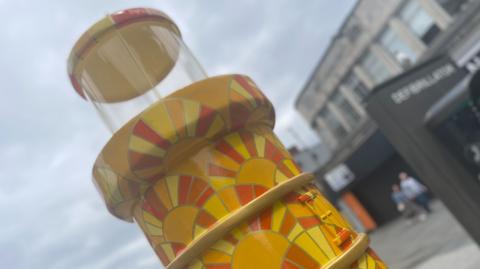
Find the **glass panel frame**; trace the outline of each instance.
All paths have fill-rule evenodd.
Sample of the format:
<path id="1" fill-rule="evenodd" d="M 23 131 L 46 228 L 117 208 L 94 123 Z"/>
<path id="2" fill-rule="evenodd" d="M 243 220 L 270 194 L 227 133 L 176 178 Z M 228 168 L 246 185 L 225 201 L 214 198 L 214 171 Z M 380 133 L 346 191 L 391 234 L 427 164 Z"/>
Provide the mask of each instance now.
<path id="1" fill-rule="evenodd" d="M 375 54 L 370 51 L 368 51 L 362 58 L 360 61 L 360 66 L 364 69 L 375 84 L 379 84 L 386 80 L 392 75 L 387 67 Z"/>
<path id="2" fill-rule="evenodd" d="M 388 26 L 381 34 L 378 39 L 378 43 L 394 58 L 396 62 L 402 65 L 404 64 L 402 58 L 404 57 L 412 64 L 416 62 L 418 55 L 414 51 L 401 37 L 395 30 Z"/>
<path id="3" fill-rule="evenodd" d="M 347 121 L 349 125 L 351 128 L 355 128 L 361 122 L 362 118 L 362 117 L 353 106 L 340 90 L 338 90 L 332 95 L 331 100 L 332 104 L 333 104 L 341 111 L 343 116 Z"/>
<path id="4" fill-rule="evenodd" d="M 323 119 L 328 128 L 331 132 L 336 140 L 339 141 L 346 137 L 348 135 L 348 131 L 347 130 L 330 110 L 326 105 L 319 113 L 318 116 Z"/>

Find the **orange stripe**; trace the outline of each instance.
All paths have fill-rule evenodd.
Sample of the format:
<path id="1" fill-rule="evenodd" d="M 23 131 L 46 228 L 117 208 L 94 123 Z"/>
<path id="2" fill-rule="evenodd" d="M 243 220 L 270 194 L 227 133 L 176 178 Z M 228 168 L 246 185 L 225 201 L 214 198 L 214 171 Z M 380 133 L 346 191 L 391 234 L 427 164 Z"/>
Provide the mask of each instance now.
<path id="1" fill-rule="evenodd" d="M 200 197 L 196 203 L 196 205 L 200 207 L 203 206 L 203 205 L 213 193 L 213 191 L 209 186 L 205 191 Z"/>
<path id="2" fill-rule="evenodd" d="M 277 161 L 277 168 L 288 177 L 289 177 L 289 178 L 294 176 L 294 173 L 282 162 L 278 163 Z"/>
<path id="3" fill-rule="evenodd" d="M 272 221 L 271 220 L 272 214 L 273 216 L 272 208 L 269 208 L 262 212 L 259 218 L 260 219 L 261 229 L 264 230 L 270 230 Z"/>
<path id="4" fill-rule="evenodd" d="M 300 218 L 299 221 L 300 225 L 305 229 L 307 229 L 316 226 L 320 224 L 320 222 L 317 217 L 303 217 L 305 218 Z"/>
<path id="5" fill-rule="evenodd" d="M 250 186 L 236 186 L 235 188 L 241 204 L 244 205 L 251 201 L 254 197 L 253 188 Z"/>
<path id="6" fill-rule="evenodd" d="M 256 185 L 255 184 L 254 189 L 255 197 L 258 197 L 268 190 L 268 189 L 262 186 Z"/>
<path id="7" fill-rule="evenodd" d="M 290 212 L 286 212 L 284 218 L 284 220 L 280 229 L 280 233 L 285 236 L 287 237 L 294 226 L 296 221 L 295 220 L 293 216 L 292 216 Z"/>
<path id="8" fill-rule="evenodd" d="M 160 136 L 147 125 L 144 121 L 140 120 L 135 126 L 133 132 L 136 136 L 140 137 L 164 149 L 166 149 L 170 146 L 170 142 L 164 139 Z"/>
<path id="9" fill-rule="evenodd" d="M 179 205 L 182 205 L 186 203 L 188 197 L 189 189 L 191 182 L 192 177 L 190 176 L 180 176 L 179 185 L 179 190 L 178 188 L 179 194 Z"/>
<path id="10" fill-rule="evenodd" d="M 214 224 L 216 221 L 216 219 L 204 210 L 201 210 L 197 218 L 197 223 L 204 228 L 207 228 Z"/>
<path id="11" fill-rule="evenodd" d="M 265 157 L 269 159 L 274 161 L 275 163 L 279 164 L 282 159 L 283 159 L 283 155 L 281 153 L 274 144 L 267 139 L 266 138 L 265 149 Z"/>
<path id="12" fill-rule="evenodd" d="M 163 204 L 158 198 L 153 191 L 149 191 L 145 196 L 145 200 L 144 200 L 142 208 L 146 211 L 150 213 L 160 220 L 163 220 L 167 213 L 167 209 L 163 206 Z"/>
<path id="13" fill-rule="evenodd" d="M 198 121 L 196 134 L 200 137 L 205 135 L 207 132 L 214 119 L 215 114 L 214 110 L 211 109 L 206 107 L 201 107 L 201 109 L 199 115 L 199 121 Z"/>
<path id="14" fill-rule="evenodd" d="M 236 176 L 236 172 L 224 168 L 213 164 L 209 164 L 208 170 L 210 176 L 219 176 L 230 177 L 234 177 Z"/>
<path id="15" fill-rule="evenodd" d="M 287 254 L 287 259 L 288 259 L 298 264 L 304 268 L 321 268 L 317 262 L 311 257 L 307 254 L 299 247 L 296 244 L 292 244 L 290 249 Z"/>
<path id="16" fill-rule="evenodd" d="M 190 192 L 187 200 L 187 204 L 194 204 L 198 197 L 204 192 L 205 188 L 207 188 L 207 184 L 202 180 L 198 179 L 194 179 L 192 184 Z"/>
<path id="17" fill-rule="evenodd" d="M 242 76 L 236 75 L 235 78 L 236 81 L 248 92 L 256 99 L 260 99 L 261 100 L 266 98 L 256 89 L 250 85 L 246 78 Z"/>
<path id="18" fill-rule="evenodd" d="M 222 140 L 218 142 L 215 148 L 219 151 L 223 153 L 238 163 L 242 163 L 244 160 L 244 159 L 239 153 L 235 151 L 235 149 L 231 147 L 228 143 L 223 140 Z"/>
<path id="19" fill-rule="evenodd" d="M 249 132 L 243 131 L 238 133 L 240 134 L 240 136 L 242 139 L 250 155 L 250 156 L 254 157 L 258 156 L 255 144 L 253 135 Z"/>
<path id="20" fill-rule="evenodd" d="M 186 245 L 179 243 L 171 243 L 171 246 L 176 256 L 178 256 L 183 250 L 186 246 Z"/>

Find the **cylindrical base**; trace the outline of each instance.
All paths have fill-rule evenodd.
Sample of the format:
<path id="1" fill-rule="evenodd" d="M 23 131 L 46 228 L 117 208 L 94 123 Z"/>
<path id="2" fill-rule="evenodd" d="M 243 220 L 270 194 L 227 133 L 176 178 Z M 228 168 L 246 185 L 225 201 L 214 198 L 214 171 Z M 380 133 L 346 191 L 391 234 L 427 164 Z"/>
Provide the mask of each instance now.
<path id="1" fill-rule="evenodd" d="M 347 258 L 359 258 L 350 268 L 387 268 L 373 252 L 365 247 L 365 238 L 356 234 L 343 218 L 315 187 L 297 185 L 276 200 L 275 194 L 286 186 L 285 182 L 298 180 L 301 171 L 289 153 L 273 133 L 274 114 L 270 103 L 248 78 L 241 76 L 223 76 L 198 82 L 162 100 L 138 116 L 127 128 L 132 133 L 124 138 L 124 142 L 129 144 L 127 152 L 114 152 L 122 147 L 107 146 L 101 159 L 102 163 L 114 163 L 107 160 L 125 155 L 129 166 L 129 171 L 123 173 L 121 179 L 130 184 L 139 183 L 136 191 L 127 192 L 134 197 L 124 197 L 108 207 L 117 215 L 128 219 L 128 213 L 133 211 L 133 217 L 142 229 L 164 265 L 182 269 L 186 260 L 189 268 L 231 268 L 240 269 L 263 268 L 334 268 Z M 219 233 L 219 226 L 224 234 L 218 241 L 211 244 L 202 244 L 203 250 L 198 252 L 198 240 L 210 233 Z M 252 215 L 244 213 L 262 202 L 263 209 Z M 105 186 L 102 190 L 106 197 L 114 197 Z M 184 251 L 186 255 L 199 252 L 199 256 L 182 256 L 182 262 L 178 262 Z M 237 222 L 231 222 L 234 216 L 245 216 Z M 97 178 L 100 186 L 106 180 Z M 114 171 L 125 171 L 119 168 L 110 167 Z M 218 225 L 226 222 L 237 225 Z M 191 252 L 193 244 L 197 250 Z M 119 187 L 129 185 L 118 183 Z M 125 205 L 133 206 L 129 210 Z"/>

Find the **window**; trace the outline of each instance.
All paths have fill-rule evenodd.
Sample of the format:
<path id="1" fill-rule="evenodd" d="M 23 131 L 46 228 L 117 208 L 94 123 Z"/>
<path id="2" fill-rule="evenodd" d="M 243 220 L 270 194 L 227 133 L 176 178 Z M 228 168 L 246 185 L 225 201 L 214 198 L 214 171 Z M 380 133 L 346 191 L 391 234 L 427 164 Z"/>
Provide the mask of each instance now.
<path id="1" fill-rule="evenodd" d="M 368 74 L 375 84 L 378 84 L 384 81 L 390 77 L 390 73 L 384 63 L 375 55 L 371 52 L 368 52 L 363 58 L 360 63 L 361 65 Z"/>
<path id="2" fill-rule="evenodd" d="M 454 16 L 460 12 L 461 12 L 466 3 L 468 3 L 468 0 L 436 0 L 436 1 L 446 12 L 452 16 Z"/>
<path id="3" fill-rule="evenodd" d="M 413 33 L 423 41 L 427 45 L 431 43 L 438 34 L 439 34 L 440 30 L 432 18 L 424 9 L 418 1 L 414 0 L 410 0 L 403 8 L 400 13 L 400 19 L 411 29 Z"/>
<path id="4" fill-rule="evenodd" d="M 369 90 L 368 89 L 358 77 L 352 72 L 350 72 L 345 78 L 344 86 L 345 86 L 354 93 L 354 95 L 359 102 L 363 102 L 364 98 L 369 94 Z"/>
<path id="5" fill-rule="evenodd" d="M 340 140 L 348 135 L 347 131 L 343 126 L 327 107 L 325 107 L 320 111 L 319 116 L 323 119 L 335 138 L 338 140 Z"/>
<path id="6" fill-rule="evenodd" d="M 353 127 L 357 126 L 361 119 L 361 117 L 351 104 L 344 96 L 341 92 L 337 90 L 337 92 L 333 95 L 331 100 L 333 104 L 337 106 L 341 111 L 343 115 L 347 121 L 349 125 L 349 126 Z"/>
<path id="7" fill-rule="evenodd" d="M 388 51 L 393 58 L 399 63 L 403 66 L 406 64 L 402 58 L 407 58 L 405 59 L 411 63 L 409 64 L 416 62 L 417 56 L 411 48 L 404 41 L 392 28 L 388 27 L 380 36 L 379 41 L 380 45 Z"/>

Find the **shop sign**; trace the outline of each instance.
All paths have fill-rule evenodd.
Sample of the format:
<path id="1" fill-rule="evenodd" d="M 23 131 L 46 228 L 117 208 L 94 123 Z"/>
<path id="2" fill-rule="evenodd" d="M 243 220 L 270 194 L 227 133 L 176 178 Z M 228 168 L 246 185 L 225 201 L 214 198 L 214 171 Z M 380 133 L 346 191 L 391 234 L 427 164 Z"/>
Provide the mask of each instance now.
<path id="1" fill-rule="evenodd" d="M 340 164 L 333 169 L 329 171 L 329 172 L 325 174 L 325 180 L 333 191 L 337 192 L 343 189 L 355 179 L 355 176 L 348 166 L 344 164 Z"/>

